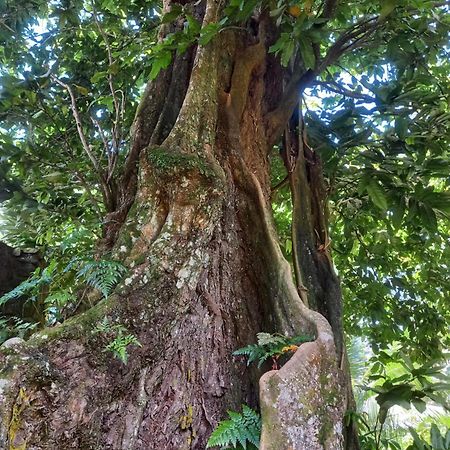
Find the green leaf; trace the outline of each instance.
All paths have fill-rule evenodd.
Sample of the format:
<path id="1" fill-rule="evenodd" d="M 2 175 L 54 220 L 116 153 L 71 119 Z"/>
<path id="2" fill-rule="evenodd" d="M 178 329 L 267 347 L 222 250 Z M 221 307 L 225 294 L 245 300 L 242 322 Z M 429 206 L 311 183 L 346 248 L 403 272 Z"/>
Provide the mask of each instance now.
<path id="1" fill-rule="evenodd" d="M 218 33 L 220 28 L 220 24 L 218 23 L 211 23 L 201 29 L 200 33 L 199 44 L 204 46 L 208 44 L 217 34 Z"/>
<path id="2" fill-rule="evenodd" d="M 170 51 L 162 51 L 158 53 L 157 53 L 153 59 L 152 60 L 152 68 L 149 76 L 150 80 L 151 80 L 155 79 L 161 70 L 167 68 L 170 64 L 172 60 L 172 55 Z"/>
<path id="3" fill-rule="evenodd" d="M 315 66 L 315 56 L 313 50 L 312 43 L 310 39 L 303 36 L 299 40 L 299 46 L 302 57 L 306 68 L 313 69 Z"/>
<path id="4" fill-rule="evenodd" d="M 380 18 L 384 18 L 391 14 L 396 7 L 397 1 L 395 0 L 381 0 L 381 5 Z"/>
<path id="5" fill-rule="evenodd" d="M 450 448 L 450 429 L 448 429 L 445 436 L 445 441 L 444 445 L 446 450 L 449 450 Z"/>
<path id="6" fill-rule="evenodd" d="M 246 405 L 242 405 L 242 413 L 238 413 L 233 411 L 228 411 L 229 420 L 221 420 L 218 425 L 209 438 L 207 444 L 207 448 L 218 446 L 222 448 L 230 446 L 237 448 L 238 443 L 244 449 L 257 449 L 259 446 L 259 438 L 261 431 L 261 419 L 258 413 L 253 410 Z"/>
<path id="7" fill-rule="evenodd" d="M 91 77 L 90 81 L 93 83 L 96 83 L 101 80 L 101 79 L 106 78 L 107 72 L 105 71 L 99 71 L 101 72 L 97 72 Z"/>
<path id="8" fill-rule="evenodd" d="M 370 198 L 375 205 L 383 211 L 387 210 L 388 205 L 385 193 L 382 187 L 376 181 L 371 179 L 366 186 L 366 190 Z"/>
<path id="9" fill-rule="evenodd" d="M 113 75 L 117 75 L 119 73 L 120 69 L 120 64 L 116 61 L 109 66 L 108 71 L 109 73 Z"/>
<path id="10" fill-rule="evenodd" d="M 425 228 L 426 228 L 431 232 L 436 232 L 437 230 L 437 218 L 435 213 L 432 208 L 422 203 L 418 203 L 418 210 L 421 221 Z"/>
<path id="11" fill-rule="evenodd" d="M 396 133 L 399 138 L 399 139 L 404 140 L 406 137 L 408 129 L 409 121 L 402 117 L 400 117 L 395 120 L 395 129 Z"/>
<path id="12" fill-rule="evenodd" d="M 295 48 L 295 44 L 293 40 L 288 40 L 282 48 L 281 51 L 281 64 L 286 68 L 293 54 Z"/>
<path id="13" fill-rule="evenodd" d="M 410 427 L 408 428 L 413 438 L 415 446 L 416 445 L 418 449 L 419 450 L 426 450 L 424 444 L 424 443 L 420 437 L 417 433 L 413 428 Z"/>
<path id="14" fill-rule="evenodd" d="M 181 5 L 172 2 L 171 6 L 171 10 L 162 16 L 161 23 L 163 24 L 172 22 L 182 14 L 183 10 Z"/>
<path id="15" fill-rule="evenodd" d="M 88 89 L 84 87 L 79 85 L 75 85 L 75 87 L 79 93 L 80 91 L 80 93 L 85 96 L 89 94 L 89 90 Z"/>
<path id="16" fill-rule="evenodd" d="M 412 402 L 414 406 L 417 410 L 420 413 L 424 413 L 426 409 L 426 402 L 420 399 L 414 399 Z"/>
<path id="17" fill-rule="evenodd" d="M 399 229 L 402 223 L 406 208 L 405 201 L 402 199 L 392 206 L 392 222 L 395 229 Z"/>
<path id="18" fill-rule="evenodd" d="M 195 35 L 199 34 L 201 27 L 201 26 L 200 22 L 191 15 L 187 13 L 186 18 L 187 20 L 189 33 L 193 34 L 191 35 Z"/>
<path id="19" fill-rule="evenodd" d="M 442 437 L 438 428 L 434 422 L 431 426 L 430 434 L 431 442 L 433 449 L 434 450 L 447 450 L 444 445 L 444 441 Z"/>

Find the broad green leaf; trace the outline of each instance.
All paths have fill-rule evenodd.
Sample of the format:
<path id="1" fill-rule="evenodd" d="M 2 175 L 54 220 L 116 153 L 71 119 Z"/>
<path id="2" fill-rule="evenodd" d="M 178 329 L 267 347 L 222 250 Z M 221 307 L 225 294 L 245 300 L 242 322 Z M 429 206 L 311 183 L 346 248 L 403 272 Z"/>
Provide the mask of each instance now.
<path id="1" fill-rule="evenodd" d="M 444 441 L 437 426 L 433 423 L 431 426 L 430 436 L 431 438 L 431 442 L 433 449 L 434 450 L 447 450 L 444 445 Z"/>
<path id="2" fill-rule="evenodd" d="M 408 122 L 405 118 L 401 117 L 400 117 L 395 120 L 395 129 L 396 133 L 401 140 L 404 140 L 406 137 L 408 129 Z"/>
<path id="3" fill-rule="evenodd" d="M 371 180 L 366 186 L 366 190 L 370 198 L 375 205 L 382 210 L 386 210 L 388 206 L 386 196 L 384 191 L 382 187 L 375 180 Z"/>
<path id="4" fill-rule="evenodd" d="M 299 46 L 302 57 L 306 68 L 313 69 L 315 66 L 315 57 L 313 49 L 311 40 L 307 37 L 305 36 L 301 36 L 298 42 L 299 42 Z"/>
<path id="5" fill-rule="evenodd" d="M 201 29 L 200 33 L 199 44 L 204 46 L 208 44 L 217 34 L 220 28 L 220 24 L 218 23 L 213 23 L 209 24 L 205 27 Z"/>
<path id="6" fill-rule="evenodd" d="M 295 46 L 294 40 L 290 40 L 285 43 L 281 50 L 281 62 L 283 66 L 287 67 L 288 64 L 294 52 Z"/>
<path id="7" fill-rule="evenodd" d="M 85 96 L 89 94 L 89 90 L 88 89 L 84 87 L 79 85 L 75 85 L 75 87 L 79 93 L 80 92 L 82 95 L 86 95 Z"/>
<path id="8" fill-rule="evenodd" d="M 160 51 L 152 60 L 152 68 L 149 77 L 152 81 L 156 77 L 161 70 L 167 68 L 170 64 L 172 60 L 172 54 L 168 51 Z"/>
<path id="9" fill-rule="evenodd" d="M 170 23 L 174 21 L 175 19 L 181 15 L 183 10 L 181 5 L 172 2 L 171 6 L 171 10 L 162 16 L 161 23 L 165 24 L 166 23 Z"/>

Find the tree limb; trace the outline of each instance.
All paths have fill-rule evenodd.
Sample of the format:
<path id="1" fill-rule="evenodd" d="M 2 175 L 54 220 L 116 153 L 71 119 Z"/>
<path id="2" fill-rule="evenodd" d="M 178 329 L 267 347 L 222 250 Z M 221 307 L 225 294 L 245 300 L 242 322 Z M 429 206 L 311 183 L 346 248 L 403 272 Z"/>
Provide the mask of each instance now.
<path id="1" fill-rule="evenodd" d="M 320 16 L 320 18 L 331 19 L 334 15 L 339 2 L 339 0 L 325 0 L 323 6 L 323 10 Z"/>
<path id="2" fill-rule="evenodd" d="M 378 16 L 377 16 L 357 22 L 353 27 L 343 33 L 330 48 L 322 61 L 316 69 L 317 74 L 321 73 L 328 66 L 336 61 L 346 52 L 354 49 L 362 45 L 365 41 L 377 28 L 382 22 Z"/>
<path id="3" fill-rule="evenodd" d="M 299 94 L 312 82 L 316 75 L 316 71 L 310 69 L 300 75 L 295 73 L 291 79 L 286 88 L 282 98 L 277 107 L 272 111 L 268 113 L 266 118 L 267 130 L 266 135 L 268 143 L 270 147 L 277 141 L 281 134 L 295 107 L 298 103 Z"/>
<path id="4" fill-rule="evenodd" d="M 99 178 L 102 193 L 106 209 L 110 212 L 114 210 L 116 205 L 116 201 L 113 188 L 105 174 L 99 162 L 92 151 L 82 127 L 81 117 L 77 108 L 75 95 L 71 86 L 63 82 L 53 75 L 51 75 L 51 79 L 61 86 L 66 89 L 70 96 L 72 113 L 75 120 L 79 137 L 83 148 L 90 160 Z"/>
<path id="5" fill-rule="evenodd" d="M 375 98 L 369 95 L 349 90 L 339 84 L 335 81 L 328 81 L 324 82 L 320 81 L 316 81 L 314 84 L 319 86 L 323 86 L 324 88 L 328 90 L 344 96 L 356 99 L 363 100 L 367 102 L 374 102 Z"/>
<path id="6" fill-rule="evenodd" d="M 66 89 L 70 96 L 72 113 L 75 120 L 79 137 L 82 144 L 83 148 L 91 161 L 95 170 L 102 179 L 104 179 L 104 174 L 102 170 L 98 161 L 92 151 L 82 128 L 82 123 L 81 119 L 76 103 L 76 99 L 72 89 L 69 85 L 63 82 L 53 75 L 50 76 L 54 81 L 65 89 Z"/>
<path id="7" fill-rule="evenodd" d="M 112 132 L 112 153 L 118 154 L 121 137 L 121 121 L 123 118 L 124 109 L 123 94 L 122 95 L 122 102 L 119 102 L 116 89 L 115 91 L 113 80 L 113 76 L 110 70 L 108 70 L 108 82 L 114 105 L 115 117 L 113 121 Z M 97 15 L 94 2 L 92 2 L 93 18 L 105 44 L 108 56 L 109 68 L 111 68 L 115 62 L 113 58 L 110 44 L 108 38 L 99 21 Z M 109 168 L 114 168 L 115 164 L 109 164 Z M 112 174 L 108 172 L 108 178 L 110 178 Z"/>

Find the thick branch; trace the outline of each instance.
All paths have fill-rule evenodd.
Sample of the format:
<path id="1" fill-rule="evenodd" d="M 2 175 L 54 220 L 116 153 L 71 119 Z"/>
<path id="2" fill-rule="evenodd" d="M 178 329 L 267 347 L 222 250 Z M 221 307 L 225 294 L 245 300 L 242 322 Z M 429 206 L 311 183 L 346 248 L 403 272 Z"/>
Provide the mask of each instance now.
<path id="1" fill-rule="evenodd" d="M 287 86 L 283 96 L 277 108 L 267 114 L 267 140 L 270 147 L 278 140 L 282 133 L 287 122 L 291 116 L 294 109 L 298 103 L 299 96 L 304 90 L 313 80 L 317 73 L 311 69 L 299 76 L 294 76 Z"/>

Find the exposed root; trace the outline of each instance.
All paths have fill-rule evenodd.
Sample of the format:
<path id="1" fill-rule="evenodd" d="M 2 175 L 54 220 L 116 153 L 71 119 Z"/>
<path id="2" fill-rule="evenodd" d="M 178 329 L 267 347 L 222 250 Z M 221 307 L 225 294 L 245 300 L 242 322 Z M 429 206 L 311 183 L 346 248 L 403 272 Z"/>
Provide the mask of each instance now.
<path id="1" fill-rule="evenodd" d="M 260 398 L 263 426 L 260 450 L 337 450 L 343 448 L 342 422 L 345 411 L 345 395 L 341 386 L 341 376 L 336 358 L 336 351 L 331 327 L 324 317 L 315 311 L 308 309 L 302 301 L 294 284 L 290 267 L 280 250 L 271 216 L 259 182 L 253 174 L 247 173 L 251 177 L 255 187 L 262 219 L 260 222 L 266 233 L 266 245 L 278 270 L 278 288 L 282 294 L 274 297 L 278 320 L 284 332 L 288 332 L 292 335 L 304 330 L 304 320 L 313 324 L 316 332 L 315 341 L 301 345 L 290 360 L 279 370 L 266 372 L 260 379 Z"/>

